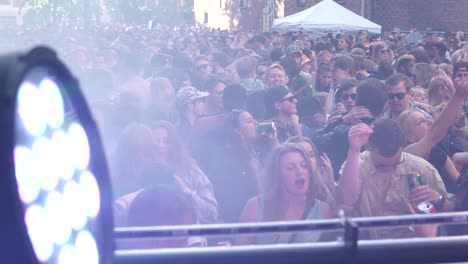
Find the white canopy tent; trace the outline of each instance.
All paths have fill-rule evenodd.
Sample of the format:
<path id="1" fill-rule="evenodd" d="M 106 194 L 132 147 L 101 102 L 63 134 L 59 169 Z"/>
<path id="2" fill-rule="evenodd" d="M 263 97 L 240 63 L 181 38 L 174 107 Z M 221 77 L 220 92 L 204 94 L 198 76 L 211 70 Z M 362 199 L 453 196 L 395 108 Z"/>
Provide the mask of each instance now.
<path id="1" fill-rule="evenodd" d="M 310 33 L 317 36 L 329 33 L 338 34 L 336 33 L 357 32 L 360 30 L 366 30 L 370 33 L 377 34 L 381 34 L 381 26 L 362 17 L 349 10 L 332 0 L 323 0 L 323 1 L 307 9 L 292 15 L 277 19 L 274 20 L 272 30 L 281 31 L 302 31 Z"/>

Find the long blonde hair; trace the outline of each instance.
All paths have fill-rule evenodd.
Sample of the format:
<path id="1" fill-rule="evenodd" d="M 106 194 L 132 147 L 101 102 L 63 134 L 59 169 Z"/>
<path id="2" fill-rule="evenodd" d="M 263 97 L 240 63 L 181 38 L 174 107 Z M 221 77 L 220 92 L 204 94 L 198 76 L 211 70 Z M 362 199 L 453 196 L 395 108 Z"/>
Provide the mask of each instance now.
<path id="1" fill-rule="evenodd" d="M 437 106 L 441 104 L 442 103 L 448 102 L 455 92 L 455 90 L 452 84 L 448 81 L 444 79 L 439 78 L 435 78 L 430 81 L 428 89 L 428 97 L 429 103 L 433 106 Z"/>
<path id="2" fill-rule="evenodd" d="M 264 220 L 271 221 L 280 220 L 281 214 L 284 210 L 281 206 L 281 199 L 283 199 L 280 162 L 284 155 L 291 153 L 298 153 L 302 155 L 306 162 L 307 169 L 310 176 L 310 183 L 307 195 L 308 202 L 315 201 L 313 200 L 323 196 L 323 182 L 317 168 L 314 170 L 310 162 L 310 156 L 303 148 L 296 143 L 286 143 L 276 147 L 272 152 L 265 167 L 263 176 L 260 180 L 260 190 L 262 197 L 264 200 Z"/>
<path id="3" fill-rule="evenodd" d="M 370 48 L 371 52 L 371 57 L 372 61 L 376 62 L 376 58 L 380 50 L 384 49 L 384 48 L 388 47 L 387 43 L 386 43 L 382 41 L 378 41 L 380 42 L 375 42 L 371 44 Z"/>
<path id="4" fill-rule="evenodd" d="M 417 63 L 414 65 L 415 69 L 414 86 L 420 86 L 426 89 L 428 89 L 430 81 L 435 77 L 435 66 L 431 64 L 427 63 Z"/>

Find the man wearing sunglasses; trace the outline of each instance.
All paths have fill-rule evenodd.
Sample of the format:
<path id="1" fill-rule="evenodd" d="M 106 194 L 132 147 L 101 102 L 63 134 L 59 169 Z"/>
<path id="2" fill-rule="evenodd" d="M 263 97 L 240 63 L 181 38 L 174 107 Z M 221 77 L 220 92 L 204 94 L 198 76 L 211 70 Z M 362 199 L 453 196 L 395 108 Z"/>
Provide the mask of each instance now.
<path id="1" fill-rule="evenodd" d="M 384 89 L 384 84 L 380 81 L 372 78 L 360 83 L 355 90 L 356 94 L 355 106 L 346 114 L 334 123 L 329 123 L 326 127 L 315 132 L 312 136 L 313 141 L 321 152 L 326 152 L 332 163 L 336 180 L 339 180 L 339 170 L 345 159 L 349 148 L 348 139 L 348 130 L 354 125 L 361 122 L 369 124 L 375 119 L 381 116 L 387 99 Z M 353 94 L 353 92 L 349 88 L 347 94 L 350 101 Z"/>
<path id="2" fill-rule="evenodd" d="M 340 87 L 340 90 L 342 90 L 341 98 L 341 102 L 344 105 L 347 112 L 350 112 L 352 108 L 356 106 L 357 86 L 358 84 L 356 80 L 347 80 L 349 81 L 345 81 Z"/>
<path id="3" fill-rule="evenodd" d="M 408 109 L 413 108 L 417 110 L 422 112 L 429 120 L 433 120 L 432 116 L 422 109 L 411 103 L 409 94 L 409 90 L 413 87 L 413 83 L 407 76 L 403 74 L 398 73 L 390 76 L 385 82 L 385 90 L 387 94 L 388 98 L 388 110 L 385 112 L 384 117 L 394 119 L 398 117 L 402 112 Z"/>
<path id="4" fill-rule="evenodd" d="M 297 103 L 298 101 L 288 88 L 286 85 L 278 85 L 270 88 L 266 91 L 264 99 L 265 103 L 266 120 L 275 122 L 276 128 L 277 128 L 278 142 L 282 143 L 292 136 L 301 136 L 301 130 L 297 114 Z"/>
<path id="5" fill-rule="evenodd" d="M 200 55 L 195 58 L 193 68 L 190 75 L 191 84 L 198 89 L 202 89 L 203 85 L 207 81 L 211 74 L 213 69 L 211 67 L 209 58 L 203 55 Z"/>

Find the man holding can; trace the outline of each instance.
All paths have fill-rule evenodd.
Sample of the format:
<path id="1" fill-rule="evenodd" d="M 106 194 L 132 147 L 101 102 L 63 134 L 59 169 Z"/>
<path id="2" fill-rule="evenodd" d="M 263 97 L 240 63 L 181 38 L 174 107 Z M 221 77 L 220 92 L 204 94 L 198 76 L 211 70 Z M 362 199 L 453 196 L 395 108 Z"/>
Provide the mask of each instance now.
<path id="1" fill-rule="evenodd" d="M 411 214 L 416 212 L 425 213 L 428 206 L 432 206 L 439 212 L 451 210 L 452 204 L 447 198 L 447 193 L 442 180 L 436 169 L 425 160 L 402 151 L 404 145 L 403 134 L 399 126 L 394 120 L 385 118 L 375 121 L 372 126 L 362 123 L 356 124 L 350 128 L 348 136 L 350 146 L 346 161 L 343 166 L 340 180 L 337 189 L 337 201 L 354 216 L 366 217 L 373 216 L 385 216 Z M 403 238 L 423 236 L 435 236 L 437 232 L 437 226 L 401 226 L 397 227 L 372 229 L 366 230 L 368 239 L 380 239 Z M 409 178 L 408 175 L 417 175 L 421 175 L 421 179 Z M 359 152 L 364 145 L 368 149 L 362 153 Z"/>
<path id="2" fill-rule="evenodd" d="M 302 135 L 297 114 L 297 105 L 298 101 L 294 95 L 291 92 L 287 86 L 283 85 L 278 85 L 271 87 L 266 91 L 264 99 L 266 116 L 266 121 L 274 122 L 277 132 L 278 140 L 280 143 L 285 142 L 289 138 L 293 136 L 298 136 Z"/>

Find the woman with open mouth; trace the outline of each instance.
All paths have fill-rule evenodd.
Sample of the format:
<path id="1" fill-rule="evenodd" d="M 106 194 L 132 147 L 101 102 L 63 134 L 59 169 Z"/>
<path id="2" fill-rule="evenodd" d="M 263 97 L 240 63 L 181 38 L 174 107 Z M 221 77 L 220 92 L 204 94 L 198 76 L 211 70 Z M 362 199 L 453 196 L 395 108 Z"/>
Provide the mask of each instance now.
<path id="1" fill-rule="evenodd" d="M 248 201 L 241 215 L 240 222 L 294 221 L 302 220 L 321 219 L 332 217 L 332 211 L 327 203 L 321 201 L 326 201 L 328 195 L 316 164 L 311 162 L 310 155 L 301 145 L 294 143 L 286 143 L 275 148 L 265 168 L 263 176 L 260 180 L 260 194 Z M 319 240 L 321 236 L 321 232 L 305 232 L 301 233 L 286 233 L 270 234 L 248 235 L 238 237 L 235 244 L 270 244 L 291 243 L 314 242 Z"/>

